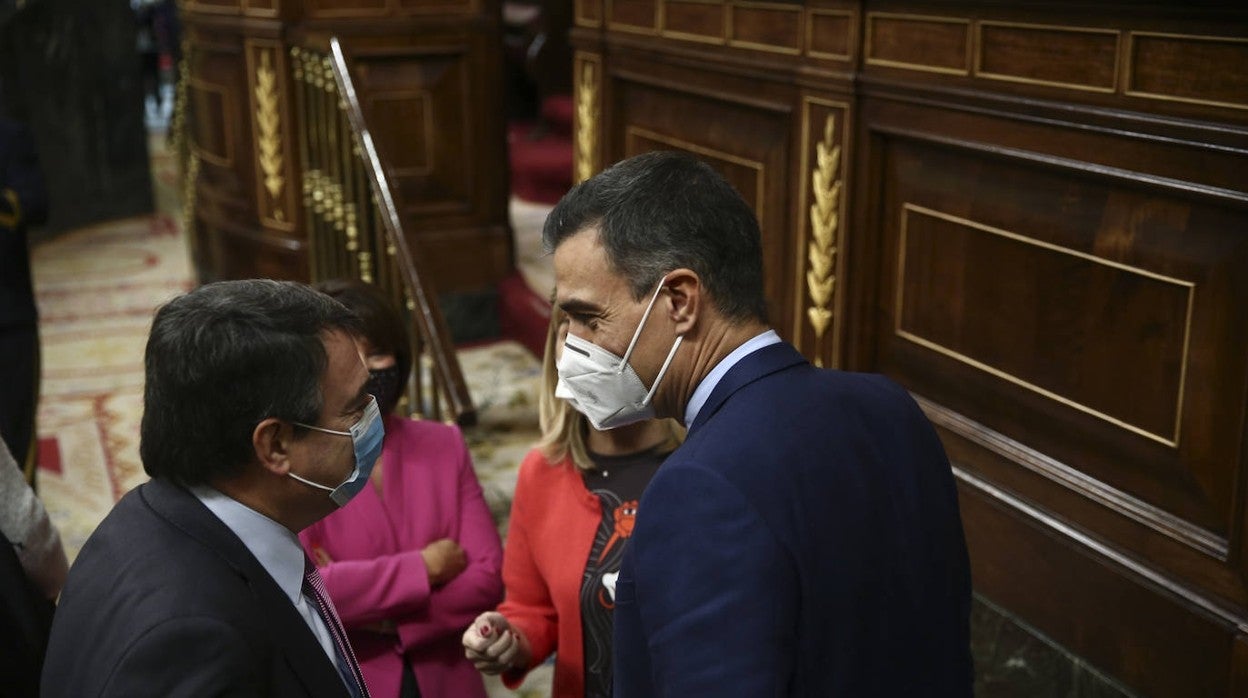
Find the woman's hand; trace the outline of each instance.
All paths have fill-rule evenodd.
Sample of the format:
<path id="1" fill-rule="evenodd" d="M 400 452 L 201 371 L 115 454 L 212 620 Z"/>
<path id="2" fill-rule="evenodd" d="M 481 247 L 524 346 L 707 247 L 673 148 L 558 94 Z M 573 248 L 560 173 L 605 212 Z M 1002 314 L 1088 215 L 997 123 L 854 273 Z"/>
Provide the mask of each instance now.
<path id="1" fill-rule="evenodd" d="M 466 656 L 478 670 L 484 673 L 494 675 L 510 670 L 525 669 L 531 663 L 531 653 L 528 642 L 523 633 L 513 627 L 503 615 L 492 611 L 481 614 L 464 633 L 462 639 Z"/>
<path id="2" fill-rule="evenodd" d="M 431 587 L 439 587 L 449 582 L 466 569 L 467 565 L 466 555 L 462 548 L 456 541 L 444 538 L 428 544 L 421 552 L 426 566 Z"/>

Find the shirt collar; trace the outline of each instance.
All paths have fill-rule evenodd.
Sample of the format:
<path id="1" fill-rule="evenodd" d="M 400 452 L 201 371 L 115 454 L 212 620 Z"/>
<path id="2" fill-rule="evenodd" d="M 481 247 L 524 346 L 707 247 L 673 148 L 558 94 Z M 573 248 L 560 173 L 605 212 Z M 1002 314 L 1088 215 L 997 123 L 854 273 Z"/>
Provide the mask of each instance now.
<path id="1" fill-rule="evenodd" d="M 730 353 L 715 366 L 698 385 L 687 403 L 684 424 L 687 427 L 693 424 L 699 412 L 709 398 L 715 388 L 726 373 L 745 357 L 754 352 L 767 346 L 782 342 L 775 330 L 767 330 L 742 344 Z"/>
<path id="2" fill-rule="evenodd" d="M 202 503 L 237 536 L 293 603 L 297 604 L 302 593 L 305 559 L 305 555 L 296 535 L 284 526 L 211 487 L 202 486 L 189 488 L 193 495 Z"/>

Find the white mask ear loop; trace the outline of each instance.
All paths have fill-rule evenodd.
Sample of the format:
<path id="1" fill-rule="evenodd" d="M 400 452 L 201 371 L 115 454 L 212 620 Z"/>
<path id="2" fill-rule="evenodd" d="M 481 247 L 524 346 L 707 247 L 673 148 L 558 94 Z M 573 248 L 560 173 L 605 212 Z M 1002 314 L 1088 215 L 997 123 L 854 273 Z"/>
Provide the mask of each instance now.
<path id="1" fill-rule="evenodd" d="M 644 406 L 649 404 L 656 391 L 678 348 L 683 340 L 683 334 L 677 337 L 663 364 L 650 390 L 641 404 Z"/>
<path id="2" fill-rule="evenodd" d="M 660 281 L 642 317 L 631 341 L 624 354 L 616 371 L 617 374 L 622 373 L 627 364 L 629 358 L 639 339 L 641 332 L 656 301 L 663 287 L 666 277 L 664 276 Z M 672 358 L 670 353 L 668 359 L 664 365 L 664 369 Z M 674 354 L 675 346 L 672 351 Z"/>

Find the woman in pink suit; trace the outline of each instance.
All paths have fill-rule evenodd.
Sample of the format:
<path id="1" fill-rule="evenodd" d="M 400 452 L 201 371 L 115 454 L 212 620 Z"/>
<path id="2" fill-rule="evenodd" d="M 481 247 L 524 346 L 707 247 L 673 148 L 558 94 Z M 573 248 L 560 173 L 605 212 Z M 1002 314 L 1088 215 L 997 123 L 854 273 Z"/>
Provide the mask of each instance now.
<path id="1" fill-rule="evenodd" d="M 370 388 L 385 416 L 385 440 L 380 466 L 374 468 L 369 486 L 338 511 L 299 533 L 302 544 L 318 567 L 347 632 L 372 696 L 379 698 L 404 696 L 443 697 L 485 697 L 481 676 L 464 657 L 459 636 L 478 614 L 495 606 L 502 597 L 500 541 L 459 428 L 436 422 L 413 420 L 392 413 L 410 369 L 410 346 L 397 315 L 383 295 L 372 287 L 356 282 L 334 281 L 318 287 L 355 311 L 364 322 L 362 349 L 370 372 Z"/>

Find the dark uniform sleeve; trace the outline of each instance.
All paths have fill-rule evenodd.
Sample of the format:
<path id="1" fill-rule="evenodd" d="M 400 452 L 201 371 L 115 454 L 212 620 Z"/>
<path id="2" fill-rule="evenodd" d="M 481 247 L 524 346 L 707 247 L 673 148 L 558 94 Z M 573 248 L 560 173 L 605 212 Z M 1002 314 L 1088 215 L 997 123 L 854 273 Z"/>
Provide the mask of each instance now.
<path id="1" fill-rule="evenodd" d="M 34 144 L 33 135 L 25 126 L 17 122 L 0 117 L 0 226 L 10 228 L 40 223 L 45 220 L 47 211 L 47 195 Z"/>

